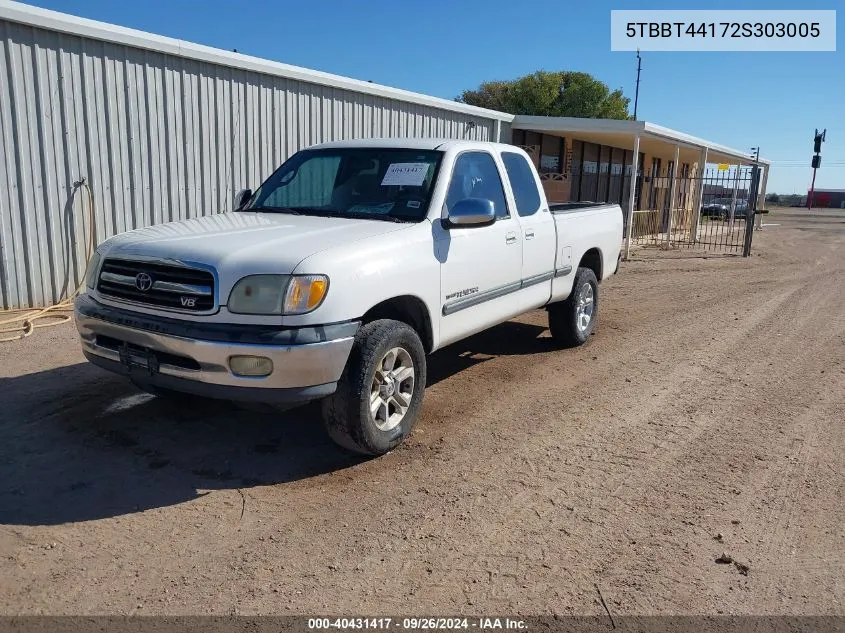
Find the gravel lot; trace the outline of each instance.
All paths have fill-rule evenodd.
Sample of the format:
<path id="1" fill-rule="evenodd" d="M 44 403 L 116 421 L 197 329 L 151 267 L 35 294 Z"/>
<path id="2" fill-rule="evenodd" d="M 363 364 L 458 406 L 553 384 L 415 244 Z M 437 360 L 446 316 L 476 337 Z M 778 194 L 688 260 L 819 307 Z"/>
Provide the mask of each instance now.
<path id="1" fill-rule="evenodd" d="M 845 214 L 789 210 L 767 217 L 750 259 L 643 251 L 604 287 L 597 333 L 585 347 L 556 350 L 548 337 L 543 312 L 532 313 L 439 352 L 431 360 L 423 417 L 409 443 L 383 458 L 364 461 L 349 457 L 326 440 L 313 407 L 286 412 L 189 399 L 177 407 L 138 392 L 127 383 L 83 362 L 71 324 L 40 331 L 29 340 L 0 346 L 0 612 L 7 614 L 294 613 L 380 614 L 441 613 L 604 614 L 596 584 L 613 614 L 845 614 Z M 715 562 L 724 552 L 733 562 Z"/>

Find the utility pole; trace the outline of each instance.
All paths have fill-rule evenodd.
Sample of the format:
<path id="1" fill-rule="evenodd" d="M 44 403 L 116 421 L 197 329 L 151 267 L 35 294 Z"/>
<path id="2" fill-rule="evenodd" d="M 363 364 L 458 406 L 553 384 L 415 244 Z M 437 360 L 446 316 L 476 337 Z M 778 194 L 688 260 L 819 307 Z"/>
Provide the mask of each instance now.
<path id="1" fill-rule="evenodd" d="M 640 80 L 641 66 L 641 61 L 640 50 L 641 49 L 637 48 L 637 58 L 638 62 L 637 67 L 637 75 L 635 93 L 635 100 L 633 118 L 637 121 L 637 115 L 638 97 Z"/>
<path id="2" fill-rule="evenodd" d="M 813 173 L 811 185 L 807 201 L 807 208 L 811 210 L 814 200 L 814 189 L 817 169 L 820 167 L 821 161 L 821 145 L 826 139 L 826 129 L 824 129 L 820 135 L 818 129 L 815 129 L 814 138 L 814 150 L 815 154 L 812 158 L 811 165 L 813 169 Z"/>

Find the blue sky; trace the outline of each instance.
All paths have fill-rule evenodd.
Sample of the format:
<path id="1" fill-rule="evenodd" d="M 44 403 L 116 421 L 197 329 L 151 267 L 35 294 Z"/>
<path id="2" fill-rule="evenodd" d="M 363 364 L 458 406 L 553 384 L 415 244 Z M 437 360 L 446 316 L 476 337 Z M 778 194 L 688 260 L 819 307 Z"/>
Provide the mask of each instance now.
<path id="1" fill-rule="evenodd" d="M 635 53 L 610 52 L 610 8 L 633 8 L 615 3 L 562 1 L 538 3 L 497 0 L 361 0 L 354 2 L 339 0 L 251 0 L 247 2 L 184 0 L 147 0 L 138 3 L 109 0 L 34 0 L 29 4 L 270 59 L 447 98 L 487 80 L 514 78 L 539 69 L 585 71 L 634 98 Z M 840 35 L 837 53 L 644 53 L 638 118 L 743 150 L 760 145 L 763 157 L 774 161 L 768 189 L 779 193 L 806 192 L 811 174 L 812 133 L 815 127 L 828 129 L 816 187 L 845 189 L 845 46 Z M 710 0 L 705 7 L 689 0 L 669 2 L 640 2 L 637 9 L 799 9 L 804 3 L 769 0 L 763 2 Z M 842 9 L 841 1 L 822 0 L 809 7 L 815 9 Z M 842 33 L 844 9 L 837 13 L 837 30 Z"/>

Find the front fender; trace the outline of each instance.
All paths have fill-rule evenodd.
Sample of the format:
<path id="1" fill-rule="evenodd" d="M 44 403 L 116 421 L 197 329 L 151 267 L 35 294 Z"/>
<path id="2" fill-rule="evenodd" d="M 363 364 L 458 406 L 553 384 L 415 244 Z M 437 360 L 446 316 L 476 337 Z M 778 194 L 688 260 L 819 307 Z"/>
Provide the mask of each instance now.
<path id="1" fill-rule="evenodd" d="M 431 222 L 427 220 L 406 229 L 330 249 L 313 255 L 302 261 L 294 272 L 298 274 L 326 274 L 329 278 L 329 287 L 326 298 L 321 306 L 311 314 L 283 318 L 285 326 L 300 326 L 315 322 L 332 323 L 360 318 L 376 305 L 393 298 L 407 296 L 418 298 L 425 306 L 431 319 L 432 337 L 435 344 L 439 339 L 438 309 L 440 293 L 440 264 L 435 255 Z"/>

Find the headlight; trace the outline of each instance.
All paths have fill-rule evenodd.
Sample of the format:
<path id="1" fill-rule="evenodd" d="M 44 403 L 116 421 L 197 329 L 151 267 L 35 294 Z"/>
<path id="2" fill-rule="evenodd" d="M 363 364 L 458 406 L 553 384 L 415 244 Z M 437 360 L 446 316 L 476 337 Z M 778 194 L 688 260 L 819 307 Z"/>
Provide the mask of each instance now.
<path id="1" fill-rule="evenodd" d="M 237 282 L 230 294 L 228 304 L 229 311 L 234 313 L 249 314 L 281 314 L 282 303 L 289 276 L 285 275 L 253 275 L 244 278 Z"/>
<path id="2" fill-rule="evenodd" d="M 101 258 L 99 251 L 95 251 L 88 265 L 86 276 L 86 284 L 89 289 L 95 289 Z"/>
<path id="3" fill-rule="evenodd" d="M 285 296 L 284 309 L 284 314 L 302 314 L 310 312 L 318 307 L 322 302 L 326 295 L 328 287 L 328 278 L 323 275 L 296 275 L 291 277 Z"/>
<path id="4" fill-rule="evenodd" d="M 239 280 L 232 289 L 228 302 L 229 312 L 244 314 L 266 314 L 291 315 L 307 313 L 317 308 L 325 297 L 328 287 L 328 278 L 323 275 L 252 275 Z"/>

